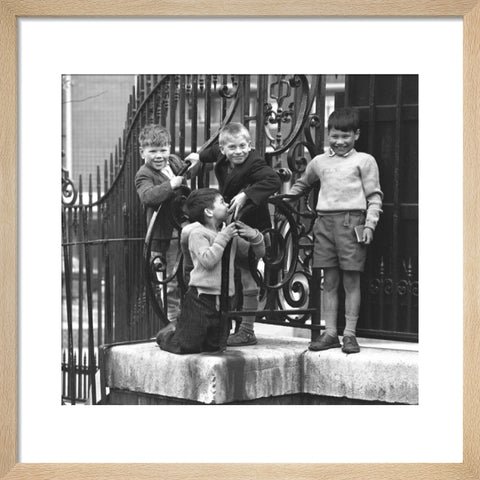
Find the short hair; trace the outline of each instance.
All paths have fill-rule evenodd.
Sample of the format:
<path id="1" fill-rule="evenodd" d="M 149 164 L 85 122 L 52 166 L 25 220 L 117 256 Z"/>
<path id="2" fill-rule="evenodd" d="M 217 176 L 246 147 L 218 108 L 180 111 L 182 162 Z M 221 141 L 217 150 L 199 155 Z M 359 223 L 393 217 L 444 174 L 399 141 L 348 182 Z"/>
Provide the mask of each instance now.
<path id="1" fill-rule="evenodd" d="M 229 138 L 236 137 L 242 135 L 248 141 L 252 140 L 251 139 L 249 131 L 242 123 L 233 122 L 226 125 L 220 130 L 219 137 L 219 145 L 222 146 L 227 142 Z"/>
<path id="2" fill-rule="evenodd" d="M 222 196 L 218 189 L 210 188 L 199 188 L 199 189 L 192 191 L 188 197 L 185 204 L 184 209 L 191 223 L 198 221 L 203 224 L 205 223 L 204 209 L 208 208 L 212 208 L 215 201 L 218 196 Z"/>
<path id="3" fill-rule="evenodd" d="M 157 124 L 149 124 L 144 126 L 140 132 L 138 140 L 140 147 L 158 146 L 162 147 L 170 145 L 171 141 L 170 135 L 167 129 Z"/>
<path id="4" fill-rule="evenodd" d="M 332 128 L 346 132 L 351 131 L 355 132 L 359 129 L 360 123 L 359 113 L 357 109 L 348 107 L 338 109 L 334 110 L 328 119 L 328 130 L 329 132 Z"/>

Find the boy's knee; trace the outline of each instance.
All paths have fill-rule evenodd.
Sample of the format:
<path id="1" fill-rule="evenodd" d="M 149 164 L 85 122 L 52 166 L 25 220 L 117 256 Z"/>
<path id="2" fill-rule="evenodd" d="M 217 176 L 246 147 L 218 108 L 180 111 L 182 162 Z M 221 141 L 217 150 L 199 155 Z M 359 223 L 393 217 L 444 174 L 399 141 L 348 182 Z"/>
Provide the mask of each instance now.
<path id="1" fill-rule="evenodd" d="M 324 291 L 333 291 L 338 289 L 340 279 L 340 275 L 338 270 L 329 268 L 324 270 L 324 280 L 323 287 Z"/>
<path id="2" fill-rule="evenodd" d="M 360 288 L 360 272 L 352 271 L 344 271 L 343 278 L 343 284 L 346 291 L 354 291 Z"/>

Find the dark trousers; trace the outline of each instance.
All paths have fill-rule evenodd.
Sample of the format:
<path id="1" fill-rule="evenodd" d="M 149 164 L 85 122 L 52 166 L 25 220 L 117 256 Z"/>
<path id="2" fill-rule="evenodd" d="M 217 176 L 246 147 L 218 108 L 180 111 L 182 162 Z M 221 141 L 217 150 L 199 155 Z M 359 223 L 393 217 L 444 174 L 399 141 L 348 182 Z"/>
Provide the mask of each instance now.
<path id="1" fill-rule="evenodd" d="M 220 314 L 216 307 L 216 295 L 198 294 L 196 287 L 190 287 L 185 295 L 180 315 L 178 319 L 175 331 L 167 331 L 163 335 L 161 331 L 157 337 L 157 342 L 161 349 L 172 353 L 181 354 L 206 352 L 223 351 L 226 347 L 226 342 L 230 328 L 230 321 L 220 319 Z"/>

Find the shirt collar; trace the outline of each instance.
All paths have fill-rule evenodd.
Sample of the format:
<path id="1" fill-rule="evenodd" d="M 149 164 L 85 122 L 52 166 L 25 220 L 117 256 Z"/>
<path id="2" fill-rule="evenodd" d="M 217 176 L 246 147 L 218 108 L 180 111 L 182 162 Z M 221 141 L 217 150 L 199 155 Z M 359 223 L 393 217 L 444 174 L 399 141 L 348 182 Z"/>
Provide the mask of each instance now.
<path id="1" fill-rule="evenodd" d="M 353 148 L 345 154 L 343 155 L 338 155 L 341 157 L 348 157 L 351 153 L 355 151 L 355 149 Z M 336 155 L 334 151 L 330 148 L 329 149 L 328 156 L 331 157 L 335 156 Z"/>

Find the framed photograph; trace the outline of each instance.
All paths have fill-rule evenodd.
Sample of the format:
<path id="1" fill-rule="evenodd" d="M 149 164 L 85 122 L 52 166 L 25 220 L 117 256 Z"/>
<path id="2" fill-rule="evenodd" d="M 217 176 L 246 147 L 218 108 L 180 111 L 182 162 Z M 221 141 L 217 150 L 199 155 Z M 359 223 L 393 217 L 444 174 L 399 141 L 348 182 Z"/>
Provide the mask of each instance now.
<path id="1" fill-rule="evenodd" d="M 480 8 L 478 0 L 437 3 L 363 1 L 359 3 L 302 1 L 293 6 L 268 1 L 226 5 L 215 2 L 187 5 L 174 1 L 166 5 L 149 2 L 141 6 L 110 0 L 84 5 L 56 1 L 11 3 L 1 0 L 2 78 L 0 84 L 2 161 L 0 165 L 2 306 L 0 385 L 0 478 L 252 478 L 429 478 L 433 479 L 476 478 L 480 470 L 478 377 L 479 370 L 477 281 L 478 175 Z M 105 111 L 105 105 L 115 102 L 111 86 L 127 78 L 125 92 L 133 82 L 137 89 L 157 92 L 145 111 L 136 104 L 126 116 L 148 115 L 176 128 L 175 118 L 162 110 L 162 104 L 175 98 L 195 137 L 194 118 L 201 117 L 188 95 L 209 91 L 211 81 L 224 89 L 217 102 L 227 117 L 235 89 L 242 88 L 249 103 L 255 102 L 258 88 L 276 101 L 250 122 L 271 126 L 264 145 L 260 135 L 254 136 L 258 151 L 274 151 L 281 143 L 281 118 L 286 126 L 295 107 L 282 97 L 283 85 L 300 106 L 302 85 L 314 92 L 309 122 L 316 135 L 314 145 L 326 146 L 324 125 L 315 132 L 316 112 L 328 110 L 328 98 L 335 98 L 335 106 L 352 104 L 363 109 L 363 145 L 374 148 L 376 155 L 403 155 L 393 141 L 374 141 L 375 114 L 397 126 L 403 113 L 411 122 L 404 152 L 415 157 L 414 166 L 401 171 L 396 164 L 380 167 L 394 179 L 386 182 L 390 223 L 400 222 L 395 211 L 414 222 L 396 241 L 400 250 L 415 242 L 417 255 L 400 263 L 408 281 L 392 280 L 411 294 L 416 287 L 417 304 L 403 296 L 402 339 L 417 342 L 419 355 L 418 400 L 386 402 L 403 405 L 323 404 L 292 403 L 288 404 L 210 406 L 153 403 L 135 407 L 120 399 L 105 406 L 77 405 L 60 371 L 61 321 L 68 317 L 61 310 L 63 288 L 59 276 L 67 267 L 58 253 L 63 243 L 58 194 L 68 179 L 62 170 L 62 187 L 58 165 L 67 149 L 68 107 L 77 101 L 86 128 L 94 115 L 113 129 L 115 111 Z M 117 79 L 97 85 L 96 109 L 80 108 L 90 91 L 72 97 L 71 85 L 103 75 Z M 172 147 L 182 158 L 189 154 L 192 133 L 180 124 Z M 109 158 L 94 187 L 84 180 L 84 191 L 101 191 L 118 162 Z M 372 108 L 374 87 L 386 100 Z M 377 138 L 394 130 L 385 123 L 378 127 Z M 72 228 L 82 228 L 83 220 L 71 212 Z M 238 118 L 250 117 L 246 99 Z M 84 386 L 80 404 L 93 396 Z M 216 70 L 237 72 L 233 75 L 209 75 Z M 186 96 L 177 93 L 175 81 L 186 89 Z M 164 84 L 159 79 L 166 73 L 175 80 Z M 253 95 L 241 82 L 249 76 Z M 362 326 L 364 333 L 376 328 L 374 322 Z M 382 306 L 380 311 L 386 316 L 395 306 Z M 387 110 L 396 93 L 397 109 Z M 403 94 L 411 100 L 404 105 L 398 100 Z M 289 76 L 274 75 L 278 70 L 293 73 Z M 208 138 L 205 119 L 201 138 Z M 106 385 L 95 385 L 99 397 Z M 418 296 L 418 278 L 422 281 L 422 295 Z M 83 148 L 90 148 L 85 134 Z M 364 242 L 366 227 L 358 239 Z M 106 344 L 109 331 L 102 332 Z"/>

